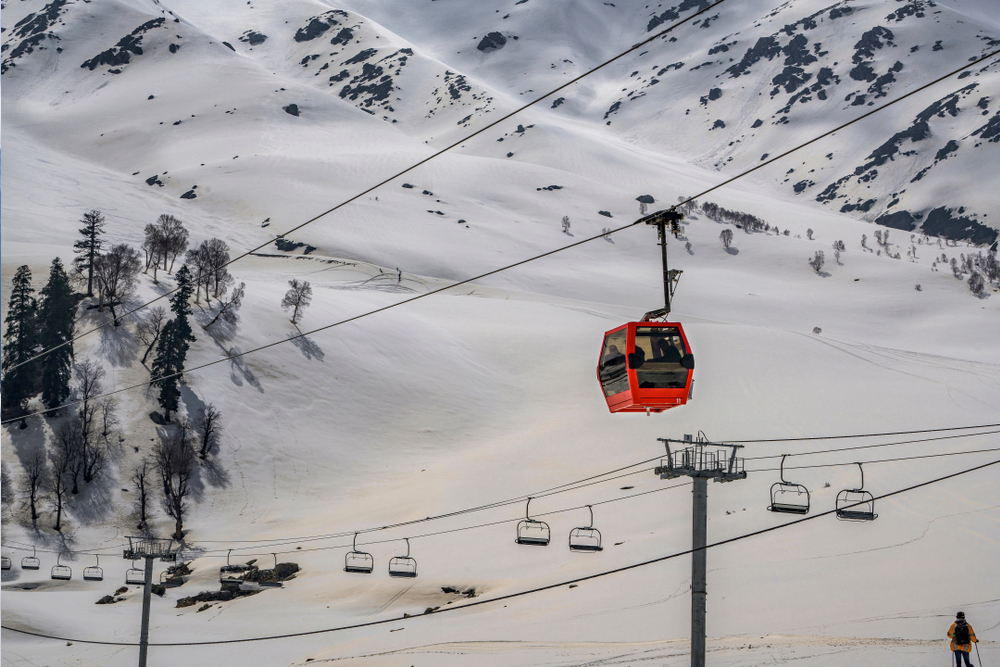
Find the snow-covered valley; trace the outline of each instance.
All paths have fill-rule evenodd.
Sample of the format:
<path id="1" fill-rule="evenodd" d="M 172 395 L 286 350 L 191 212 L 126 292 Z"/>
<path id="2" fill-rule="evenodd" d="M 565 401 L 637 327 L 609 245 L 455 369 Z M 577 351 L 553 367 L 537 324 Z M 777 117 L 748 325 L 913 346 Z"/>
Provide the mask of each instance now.
<path id="1" fill-rule="evenodd" d="M 213 403 L 223 415 L 219 450 L 196 468 L 181 559 L 192 563 L 185 584 L 153 598 L 151 643 L 183 644 L 313 632 L 293 638 L 227 644 L 150 647 L 150 664 L 543 665 L 689 665 L 689 555 L 571 584 L 565 583 L 690 549 L 691 486 L 652 474 L 664 439 L 703 432 L 715 442 L 943 429 L 1000 422 L 1000 354 L 996 284 L 977 298 L 948 262 L 990 249 L 870 222 L 903 187 L 898 208 L 928 216 L 939 204 L 977 224 L 961 229 L 996 237 L 996 143 L 977 128 L 996 119 L 997 58 L 709 195 L 708 201 L 767 220 L 768 232 L 749 232 L 694 210 L 670 244 L 670 266 L 684 271 L 673 306 L 698 360 L 692 402 L 659 415 L 608 414 L 595 372 L 604 332 L 663 304 L 655 230 L 639 225 L 460 287 L 333 327 L 328 326 L 625 225 L 638 218 L 643 194 L 662 209 L 861 114 L 844 96 L 875 93 L 851 74 L 860 39 L 879 25 L 894 32 L 865 62 L 880 76 L 902 61 L 878 102 L 886 101 L 986 53 L 1000 33 L 990 2 L 726 2 L 657 42 L 544 101 L 292 233 L 286 233 L 710 3 L 460 2 L 214 2 L 112 0 L 4 4 L 2 305 L 7 316 L 13 274 L 27 264 L 39 290 L 54 256 L 70 264 L 82 214 L 96 208 L 106 216 L 106 243 L 142 247 L 144 226 L 166 213 L 184 221 L 192 246 L 214 236 L 237 254 L 267 244 L 228 268 L 247 291 L 237 322 L 204 328 L 216 312 L 199 301 L 178 418 Z M 984 666 L 1000 662 L 997 555 L 1000 542 L 1000 476 L 996 465 L 881 500 L 876 522 L 850 523 L 827 516 L 713 548 L 708 553 L 708 665 L 917 666 L 951 660 L 944 633 L 959 608 L 976 628 Z M 94 605 L 125 582 L 124 536 L 137 534 L 132 470 L 172 428 L 150 418 L 159 408 L 136 329 L 142 310 L 116 328 L 85 299 L 77 319 L 76 356 L 101 363 L 120 414 L 121 451 L 104 475 L 70 499 L 58 533 L 46 498 L 35 526 L 26 512 L 23 468 L 33 450 L 53 446 L 58 417 L 5 423 L 1 453 L 15 496 L 4 503 L 3 530 L 3 665 L 129 665 L 137 648 L 81 642 L 137 642 L 142 591 L 131 585 L 116 604 Z M 810 487 L 814 514 L 833 509 L 837 491 L 856 487 L 861 460 L 867 489 L 881 495 L 1000 459 L 997 427 L 857 439 L 746 443 L 747 480 L 709 487 L 710 544 L 786 523 L 789 517 L 765 511 L 782 453 L 787 476 Z M 176 609 L 178 599 L 219 588 L 219 566 L 233 563 L 291 561 L 302 569 L 281 587 L 233 600 Z M 931 105 L 954 94 L 954 105 L 926 118 L 929 135 L 878 165 L 879 179 L 843 181 L 827 205 L 815 195 L 865 163 Z M 771 95 L 773 77 L 792 66 L 814 73 L 827 66 L 841 82 L 774 125 L 797 90 Z M 529 495 L 531 514 L 550 523 L 554 540 L 543 550 L 513 543 Z M 593 555 L 569 552 L 567 533 L 588 523 L 591 504 L 606 547 Z M 314 299 L 295 326 L 279 305 L 291 279 L 310 281 Z M 376 563 L 371 576 L 343 572 L 354 532 Z M 133 308 L 173 288 L 173 275 L 143 273 Z M 413 581 L 388 577 L 387 562 L 407 548 L 421 568 Z M 760 39 L 786 51 L 723 77 Z M 155 501 L 149 531 L 167 537 L 175 525 Z M 68 583 L 48 578 L 57 555 L 75 571 Z M 785 65 L 804 38 L 816 62 Z M 104 582 L 80 579 L 99 552 Z M 42 563 L 38 572 L 17 567 L 34 546 Z M 807 264 L 819 250 L 827 256 L 821 271 Z M 840 210 L 875 197 L 870 210 Z M 304 332 L 300 339 L 238 356 Z M 961 148 L 934 157 L 953 138 Z"/>

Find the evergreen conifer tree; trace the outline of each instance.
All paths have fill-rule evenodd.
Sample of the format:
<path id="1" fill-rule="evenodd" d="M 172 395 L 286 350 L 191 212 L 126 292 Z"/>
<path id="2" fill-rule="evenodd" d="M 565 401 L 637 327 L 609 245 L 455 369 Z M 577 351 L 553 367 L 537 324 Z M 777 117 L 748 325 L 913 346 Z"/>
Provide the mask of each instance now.
<path id="1" fill-rule="evenodd" d="M 100 237 L 102 233 L 105 219 L 100 211 L 94 210 L 84 214 L 82 221 L 84 225 L 79 231 L 83 238 L 74 243 L 74 252 L 79 255 L 74 259 L 74 267 L 81 275 L 86 274 L 87 278 L 87 297 L 93 297 L 93 274 L 95 263 L 101 252 L 103 242 Z"/>
<path id="2" fill-rule="evenodd" d="M 72 373 L 74 315 L 76 300 L 69 278 L 58 256 L 52 262 L 49 279 L 47 283 L 40 292 L 42 298 L 39 309 L 40 328 L 39 333 L 39 341 L 43 349 L 49 352 L 41 360 L 42 401 L 48 409 L 56 407 L 66 399 L 70 392 L 69 384 Z"/>
<path id="3" fill-rule="evenodd" d="M 180 375 L 183 371 L 189 344 L 195 340 L 188 318 L 191 312 L 189 301 L 194 289 L 189 270 L 185 264 L 175 275 L 179 287 L 170 300 L 175 317 L 164 325 L 157 344 L 157 352 L 151 368 L 152 382 L 159 385 L 158 402 L 163 409 L 165 421 L 169 421 L 170 413 L 178 409 L 180 394 L 179 386 Z"/>
<path id="4" fill-rule="evenodd" d="M 11 295 L 7 315 L 5 319 L 6 329 L 3 335 L 4 344 L 2 366 L 3 401 L 4 411 L 13 416 L 23 415 L 28 400 L 34 392 L 34 377 L 31 364 L 18 365 L 30 359 L 37 341 L 36 326 L 37 302 L 33 296 L 34 290 L 31 285 L 31 272 L 26 264 L 18 268 L 12 281 Z"/>

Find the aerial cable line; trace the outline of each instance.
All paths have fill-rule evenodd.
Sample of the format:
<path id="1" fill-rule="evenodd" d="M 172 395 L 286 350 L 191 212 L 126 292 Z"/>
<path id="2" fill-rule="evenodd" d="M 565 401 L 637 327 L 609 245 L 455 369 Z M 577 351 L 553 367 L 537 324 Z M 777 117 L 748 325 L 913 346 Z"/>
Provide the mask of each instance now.
<path id="1" fill-rule="evenodd" d="M 773 455 L 758 456 L 752 457 L 745 457 L 744 461 L 762 460 L 797 456 L 807 456 L 848 451 L 860 450 L 917 443 L 932 442 L 951 439 L 975 437 L 979 436 L 1000 434 L 1000 431 L 985 431 L 985 432 L 969 434 L 958 434 L 921 439 L 917 439 L 848 447 L 832 449 Z"/>
<path id="2" fill-rule="evenodd" d="M 195 642 L 149 643 L 149 646 L 171 647 L 217 645 L 288 639 L 336 632 L 401 622 L 429 616 L 438 616 L 442 614 L 508 600 L 632 570 L 691 554 L 700 549 L 687 549 L 675 553 L 593 574 L 495 597 L 441 608 L 432 613 L 370 621 L 337 627 L 283 634 L 235 639 L 199 641 Z M 833 514 L 838 510 L 832 509 L 826 511 L 708 544 L 702 549 L 707 550 L 787 528 Z M 873 500 L 881 500 L 983 469 L 1000 463 L 1000 459 L 962 470 L 873 497 Z M 138 643 L 102 641 L 63 637 L 24 630 L 0 624 L 0 628 L 26 635 L 47 639 L 85 644 L 119 646 L 138 646 Z"/>
<path id="3" fill-rule="evenodd" d="M 740 444 L 748 444 L 778 442 L 790 442 L 824 440 L 880 437 L 900 435 L 908 435 L 949 431 L 979 429 L 1000 427 L 1000 423 L 992 423 L 988 424 L 913 430 L 875 433 L 861 433 L 845 435 L 810 436 L 783 438 L 744 440 L 726 440 L 727 443 Z"/>
<path id="4" fill-rule="evenodd" d="M 250 544 L 254 546 L 208 549 L 198 554 L 195 558 L 212 558 L 214 553 L 229 553 L 246 549 L 272 548 L 362 534 L 426 522 L 445 517 L 459 516 L 467 511 L 458 511 L 443 515 L 367 529 L 315 536 L 280 538 L 273 540 L 239 541 L 193 541 L 189 546 L 214 543 L 231 544 Z M 577 511 L 586 507 L 614 503 L 685 486 L 691 482 L 636 493 L 577 506 L 537 513 L 532 516 L 548 516 Z M 975 450 L 970 450 L 861 461 L 862 465 L 898 462 L 962 455 L 999 452 L 1000 447 Z M 520 521 L 521 516 L 408 536 L 411 540 L 448 534 Z M 797 466 L 788 466 L 784 469 L 811 469 L 857 465 L 857 461 Z M 295 549 L 295 553 L 302 553 L 344 549 L 353 546 L 349 544 L 303 549 Z M 76 554 L 87 555 L 118 553 L 112 549 L 77 550 Z M 397 542 L 400 538 L 387 538 L 363 543 L 366 546 Z M 762 468 L 747 471 L 757 473 L 778 471 L 780 468 Z M 240 554 L 244 556 L 267 556 L 270 552 Z M 64 553 L 57 550 L 37 549 L 43 553 Z M 28 548 L 16 542 L 7 542 L 15 548 Z M 824 453 L 854 450 L 858 448 L 845 448 L 841 450 L 828 450 Z M 628 475 L 654 470 L 650 468 L 633 472 Z M 501 507 L 501 504 L 480 507 Z M 514 503 L 505 501 L 504 505 Z"/>
<path id="5" fill-rule="evenodd" d="M 648 44 L 664 36 L 671 31 L 726 1 L 717 0 L 715 2 L 634 45 L 628 49 L 592 68 L 556 88 L 430 155 L 341 202 L 325 211 L 276 236 L 277 239 L 281 239 L 357 200 L 399 177 L 404 175 L 507 120 L 547 98 Z M 106 322 L 65 342 L 43 351 L 11 367 L 15 369 L 48 354 L 57 349 L 98 331 L 108 326 Z M 206 275 L 211 276 L 238 261 L 270 245 L 274 241 L 273 239 L 248 250 Z M 179 288 L 175 288 L 123 314 L 120 320 L 174 293 Z"/>
<path id="6" fill-rule="evenodd" d="M 436 289 L 369 311 L 305 332 L 248 350 L 234 354 L 182 371 L 158 377 L 97 396 L 90 400 L 96 400 L 119 393 L 166 380 L 255 353 L 376 314 L 464 285 L 516 268 L 520 266 L 625 230 L 643 223 L 643 218 L 636 221 L 569 244 Z M 999 49 L 976 59 L 901 96 L 809 140 L 770 159 L 744 171 L 680 202 L 675 207 L 693 201 L 721 187 L 746 176 L 772 163 L 893 105 L 946 79 L 1000 53 Z M 45 414 L 78 404 L 82 400 L 77 400 L 57 407 L 36 411 L 16 418 L 0 421 L 0 425 L 22 420 L 26 418 Z M 43 352 L 22 363 L 26 363 L 48 352 Z M 719 0 L 716 5 L 726 0 Z"/>

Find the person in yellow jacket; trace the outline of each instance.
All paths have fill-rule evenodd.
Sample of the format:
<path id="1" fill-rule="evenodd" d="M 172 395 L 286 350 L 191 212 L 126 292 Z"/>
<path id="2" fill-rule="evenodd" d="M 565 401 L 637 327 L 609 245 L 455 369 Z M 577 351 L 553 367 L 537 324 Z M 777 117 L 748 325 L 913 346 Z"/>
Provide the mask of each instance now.
<path id="1" fill-rule="evenodd" d="M 966 667 L 972 667 L 969 656 L 973 644 L 978 642 L 972 626 L 966 622 L 964 611 L 959 611 L 956 616 L 956 620 L 951 626 L 947 634 L 951 640 L 951 649 L 954 653 L 956 662 L 956 667 L 962 667 L 962 659 L 964 659 Z"/>

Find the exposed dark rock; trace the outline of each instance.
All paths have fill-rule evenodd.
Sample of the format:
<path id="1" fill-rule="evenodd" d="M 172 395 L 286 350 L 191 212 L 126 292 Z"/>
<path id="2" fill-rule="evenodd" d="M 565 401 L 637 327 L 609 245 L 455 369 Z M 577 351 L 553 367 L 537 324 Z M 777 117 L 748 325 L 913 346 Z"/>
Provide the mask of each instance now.
<path id="1" fill-rule="evenodd" d="M 351 58 L 340 64 L 344 65 L 357 64 L 365 61 L 377 54 L 377 49 L 373 48 L 369 48 L 363 50 Z"/>
<path id="2" fill-rule="evenodd" d="M 548 191 L 553 191 L 563 189 L 563 186 L 557 185 L 551 185 L 547 186 L 536 188 L 537 191 L 545 190 Z"/>
<path id="3" fill-rule="evenodd" d="M 223 41 L 222 44 L 227 47 L 231 50 L 235 52 L 235 48 L 228 42 Z"/>
<path id="4" fill-rule="evenodd" d="M 485 53 L 496 51 L 504 47 L 507 42 L 507 38 L 499 32 L 493 31 L 484 36 L 477 46 L 477 49 Z"/>
<path id="5" fill-rule="evenodd" d="M 720 120 L 716 120 L 713 124 L 712 128 L 709 129 L 711 130 L 725 128 L 725 124 L 724 121 Z"/>
<path id="6" fill-rule="evenodd" d="M 146 183 L 151 186 L 155 184 L 163 188 L 164 184 L 160 180 L 158 175 L 154 175 L 146 179 Z"/>
<path id="7" fill-rule="evenodd" d="M 599 213 L 597 214 L 610 218 L 614 217 L 612 215 L 609 211 L 601 210 L 597 212 Z"/>
<path id="8" fill-rule="evenodd" d="M 97 55 L 81 64 L 81 67 L 88 68 L 92 71 L 103 64 L 114 67 L 129 64 L 132 55 L 142 55 L 143 51 L 141 45 L 143 37 L 147 31 L 160 27 L 165 23 L 165 17 L 158 17 L 141 25 L 124 37 L 113 47 Z"/>
<path id="9" fill-rule="evenodd" d="M 877 201 L 876 199 L 868 199 L 855 204 L 844 204 L 839 211 L 842 213 L 848 213 L 854 211 L 867 212 L 874 206 Z"/>
<path id="10" fill-rule="evenodd" d="M 855 52 L 852 57 L 852 61 L 857 64 L 866 59 L 873 59 L 875 51 L 879 50 L 885 46 L 895 46 L 893 43 L 894 36 L 891 30 L 881 26 L 877 26 L 862 34 L 861 38 L 854 46 Z"/>
<path id="11" fill-rule="evenodd" d="M 556 108 L 565 102 L 565 98 L 563 97 L 559 97 L 552 102 L 551 108 Z"/>
<path id="12" fill-rule="evenodd" d="M 197 196 L 194 190 L 192 189 L 179 196 L 181 197 L 179 198 L 188 199 L 195 199 Z"/>
<path id="13" fill-rule="evenodd" d="M 349 18 L 348 14 L 341 10 L 333 10 L 311 18 L 305 27 L 298 29 L 294 37 L 296 42 L 301 42 L 310 41 L 321 36 L 332 27 L 339 24 L 339 19 L 345 19 Z"/>
<path id="14" fill-rule="evenodd" d="M 384 72 L 381 66 L 364 63 L 361 74 L 354 77 L 340 92 L 340 97 L 354 101 L 361 99 L 361 108 L 369 107 L 378 102 L 388 105 L 388 98 L 394 87 L 392 78 Z"/>
<path id="15" fill-rule="evenodd" d="M 793 185 L 793 189 L 796 194 L 799 194 L 809 187 L 810 187 L 816 184 L 810 180 L 803 180 L 798 182 Z"/>
<path id="16" fill-rule="evenodd" d="M 975 130 L 970 134 L 973 136 L 978 136 L 982 139 L 991 142 L 1000 142 L 1000 111 L 997 111 L 985 125 Z"/>
<path id="17" fill-rule="evenodd" d="M 411 189 L 415 187 L 411 184 L 407 183 L 404 183 L 400 186 L 404 188 Z"/>
<path id="18" fill-rule="evenodd" d="M 250 46 L 256 46 L 265 42 L 269 38 L 265 34 L 251 30 L 246 30 L 238 39 L 242 42 L 249 43 Z"/>
<path id="19" fill-rule="evenodd" d="M 350 77 L 350 73 L 346 68 L 337 74 L 333 75 L 329 77 L 329 81 L 332 86 L 332 83 L 342 81 Z"/>
<path id="20" fill-rule="evenodd" d="M 781 54 L 782 50 L 778 41 L 774 36 L 760 37 L 753 47 L 747 50 L 740 62 L 733 65 L 725 71 L 731 75 L 731 78 L 736 78 L 744 74 L 748 74 L 751 67 L 758 62 L 764 59 L 771 60 Z"/>
<path id="21" fill-rule="evenodd" d="M 299 109 L 297 105 L 293 103 L 283 107 L 284 111 L 289 114 L 298 117 L 299 115 Z"/>
<path id="22" fill-rule="evenodd" d="M 680 17 L 680 13 L 693 9 L 697 11 L 705 9 L 712 3 L 708 0 L 682 0 L 679 4 L 674 6 L 658 15 L 653 15 L 647 24 L 647 32 L 651 31 L 660 25 L 668 21 L 673 21 Z"/>
<path id="23" fill-rule="evenodd" d="M 16 66 L 16 61 L 22 57 L 31 53 L 46 39 L 59 40 L 58 35 L 48 30 L 60 20 L 60 15 L 67 10 L 67 0 L 54 0 L 38 11 L 30 13 L 16 23 L 7 42 L 3 46 L 3 50 L 7 49 L 10 43 L 20 39 L 0 65 L 0 73 L 5 73 L 10 68 Z"/>
<path id="24" fill-rule="evenodd" d="M 875 219 L 874 223 L 888 227 L 905 231 L 913 231 L 916 227 L 916 220 L 910 212 L 905 210 L 901 210 L 893 213 L 887 213 L 882 215 Z"/>
<path id="25" fill-rule="evenodd" d="M 651 204 L 656 203 L 654 199 L 651 195 L 645 194 L 646 195 L 641 195 L 636 198 L 636 201 L 647 204 Z"/>
<path id="26" fill-rule="evenodd" d="M 949 155 L 957 151 L 959 147 L 958 142 L 953 139 L 948 141 L 946 145 L 935 154 L 935 161 L 939 161 L 947 159 Z"/>
<path id="27" fill-rule="evenodd" d="M 300 242 L 295 242 L 282 238 L 275 239 L 275 245 L 278 250 L 285 252 L 292 252 L 300 248 L 304 248 L 303 254 L 307 255 L 316 250 L 316 247 Z"/>
<path id="28" fill-rule="evenodd" d="M 331 39 L 331 45 L 342 45 L 346 46 L 354 37 L 354 33 L 350 28 L 344 27 Z"/>
<path id="29" fill-rule="evenodd" d="M 985 226 L 968 217 L 953 214 L 953 209 L 945 207 L 938 207 L 929 212 L 921 227 L 925 234 L 957 240 L 966 240 L 975 245 L 988 245 L 993 243 L 997 240 L 998 234 L 997 230 Z"/>
<path id="30" fill-rule="evenodd" d="M 722 97 L 722 90 L 719 88 L 711 88 L 707 96 L 702 96 L 700 99 L 700 104 L 703 106 L 707 106 L 708 102 L 717 100 Z"/>
<path id="31" fill-rule="evenodd" d="M 751 129 L 755 129 L 762 126 L 764 122 L 760 119 L 756 119 L 754 123 L 751 125 Z"/>

